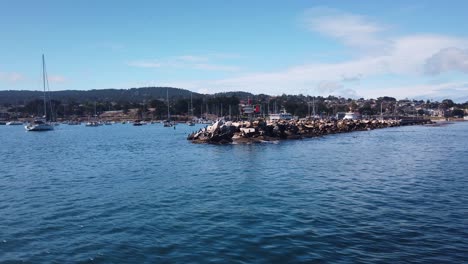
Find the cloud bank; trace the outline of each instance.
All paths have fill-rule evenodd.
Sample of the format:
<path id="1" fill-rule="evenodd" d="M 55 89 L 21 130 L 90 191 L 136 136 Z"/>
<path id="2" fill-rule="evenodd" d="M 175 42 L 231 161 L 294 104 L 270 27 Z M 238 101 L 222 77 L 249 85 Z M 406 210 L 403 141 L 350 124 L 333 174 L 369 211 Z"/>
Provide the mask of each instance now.
<path id="1" fill-rule="evenodd" d="M 318 8 L 306 11 L 303 20 L 307 29 L 313 34 L 317 34 L 334 39 L 356 52 L 354 58 L 331 63 L 313 63 L 293 66 L 279 71 L 250 73 L 222 79 L 209 81 L 193 81 L 172 83 L 183 85 L 188 88 L 208 90 L 212 93 L 231 90 L 242 90 L 268 94 L 299 93 L 306 90 L 308 94 L 321 95 L 333 94 L 347 97 L 364 97 L 388 95 L 400 98 L 422 95 L 434 96 L 459 86 L 458 92 L 466 92 L 462 83 L 431 84 L 428 75 L 440 74 L 447 71 L 456 71 L 468 73 L 468 51 L 460 48 L 468 46 L 468 39 L 461 37 L 433 34 L 419 34 L 394 36 L 389 32 L 391 27 L 379 23 L 367 17 L 331 9 Z M 376 79 L 389 76 L 402 80 L 409 78 L 421 80 L 419 84 L 394 87 L 389 83 L 382 87 L 373 87 L 366 82 L 370 78 Z"/>
<path id="2" fill-rule="evenodd" d="M 426 61 L 425 68 L 425 72 L 430 75 L 436 75 L 440 74 L 444 72 L 455 71 L 463 72 L 464 73 L 468 73 L 468 50 L 464 50 L 457 48 L 451 48 L 453 47 L 443 49 L 436 53 L 428 59 Z"/>

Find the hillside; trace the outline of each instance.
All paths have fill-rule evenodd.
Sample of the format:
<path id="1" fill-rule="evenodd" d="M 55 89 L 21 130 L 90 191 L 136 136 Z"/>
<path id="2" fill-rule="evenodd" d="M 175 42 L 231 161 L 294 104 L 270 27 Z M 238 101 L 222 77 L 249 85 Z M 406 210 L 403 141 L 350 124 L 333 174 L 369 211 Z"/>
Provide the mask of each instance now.
<path id="1" fill-rule="evenodd" d="M 118 89 L 81 90 L 50 91 L 50 94 L 52 99 L 64 102 L 72 102 L 82 103 L 91 101 L 108 102 L 113 102 L 126 101 L 134 103 L 155 99 L 165 99 L 168 90 L 170 98 L 184 99 L 188 98 L 192 95 L 194 99 L 203 96 L 213 97 L 222 96 L 234 97 L 242 98 L 253 97 L 254 95 L 250 93 L 240 91 L 220 93 L 209 95 L 205 95 L 197 93 L 184 89 L 168 87 L 140 87 L 142 88 Z M 15 90 L 8 90 L 4 91 L 0 91 L 0 105 L 9 104 L 23 104 L 38 99 L 42 99 L 43 92 L 41 91 Z"/>

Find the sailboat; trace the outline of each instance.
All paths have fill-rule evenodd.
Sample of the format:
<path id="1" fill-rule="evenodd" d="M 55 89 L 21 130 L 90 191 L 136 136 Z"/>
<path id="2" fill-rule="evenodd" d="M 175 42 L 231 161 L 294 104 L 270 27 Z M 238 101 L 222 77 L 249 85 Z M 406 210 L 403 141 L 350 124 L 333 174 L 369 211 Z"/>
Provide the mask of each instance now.
<path id="1" fill-rule="evenodd" d="M 169 104 L 168 87 L 167 90 L 167 108 L 168 106 L 167 113 L 167 118 L 168 116 L 167 120 L 164 121 L 163 124 L 164 127 L 172 127 L 173 125 L 171 121 L 170 120 L 170 108 Z"/>
<path id="2" fill-rule="evenodd" d="M 46 83 L 48 87 L 48 83 L 46 69 L 45 64 L 44 53 L 42 56 L 43 86 L 44 97 L 43 101 L 44 107 L 44 114 L 43 118 L 36 119 L 24 128 L 28 131 L 47 131 L 54 130 L 54 126 L 48 121 L 47 120 L 47 101 L 46 96 L 47 98 Z"/>
<path id="3" fill-rule="evenodd" d="M 97 119 L 96 102 L 94 104 L 94 118 L 93 120 L 89 120 L 86 124 L 85 126 L 90 127 L 97 127 L 102 125 L 99 121 L 95 120 Z"/>
<path id="4" fill-rule="evenodd" d="M 190 107 L 191 117 L 192 119 L 187 122 L 187 125 L 190 126 L 194 126 L 195 124 L 193 120 L 193 105 L 192 98 L 192 94 L 191 92 L 191 96 Z"/>

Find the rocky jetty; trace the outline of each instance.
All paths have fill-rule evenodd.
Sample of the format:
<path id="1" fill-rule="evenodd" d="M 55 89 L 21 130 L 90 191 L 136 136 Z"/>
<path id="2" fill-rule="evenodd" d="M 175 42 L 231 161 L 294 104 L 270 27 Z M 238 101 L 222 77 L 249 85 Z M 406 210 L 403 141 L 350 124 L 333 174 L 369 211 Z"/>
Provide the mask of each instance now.
<path id="1" fill-rule="evenodd" d="M 282 121 L 270 123 L 260 119 L 252 122 L 248 121 L 235 122 L 219 120 L 215 123 L 189 135 L 187 139 L 195 143 L 202 143 L 223 144 L 235 142 L 238 143 L 251 143 L 276 140 L 293 139 L 298 139 L 322 136 L 330 134 L 370 130 L 382 128 L 393 127 L 402 125 L 401 120 L 317 120 L 297 121 L 293 120 L 289 121 Z M 420 123 L 426 123 L 431 121 L 428 120 Z"/>

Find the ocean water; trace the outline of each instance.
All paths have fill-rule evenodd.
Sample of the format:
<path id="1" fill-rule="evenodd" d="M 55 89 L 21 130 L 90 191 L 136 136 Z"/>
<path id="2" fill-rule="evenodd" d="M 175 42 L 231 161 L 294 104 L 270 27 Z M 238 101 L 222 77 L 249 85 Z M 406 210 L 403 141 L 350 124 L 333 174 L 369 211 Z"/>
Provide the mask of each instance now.
<path id="1" fill-rule="evenodd" d="M 249 145 L 213 145 L 191 144 L 185 136 L 195 128 L 179 124 L 175 130 L 158 124 L 138 127 L 118 124 L 110 126 L 94 127 L 60 125 L 55 131 L 41 133 L 27 132 L 20 126 L 0 126 L 0 263 L 330 263 L 468 263 L 468 122 L 439 127 L 411 126 L 333 135 L 317 138 Z"/>

